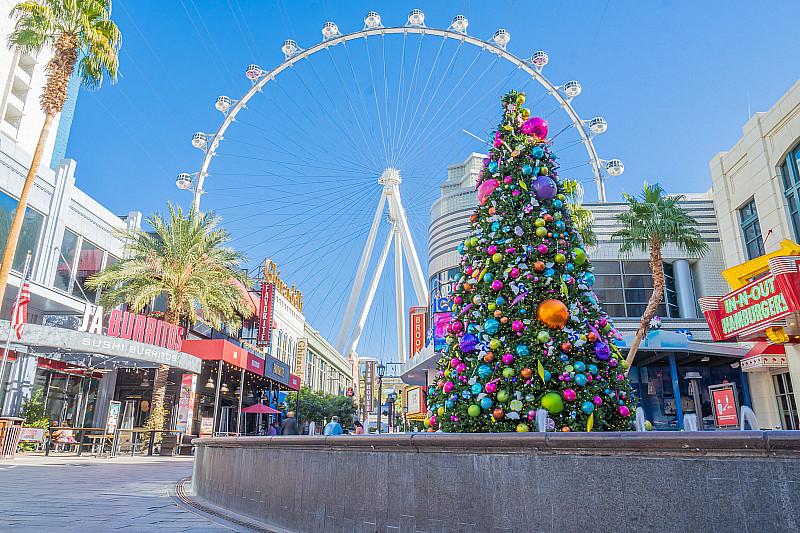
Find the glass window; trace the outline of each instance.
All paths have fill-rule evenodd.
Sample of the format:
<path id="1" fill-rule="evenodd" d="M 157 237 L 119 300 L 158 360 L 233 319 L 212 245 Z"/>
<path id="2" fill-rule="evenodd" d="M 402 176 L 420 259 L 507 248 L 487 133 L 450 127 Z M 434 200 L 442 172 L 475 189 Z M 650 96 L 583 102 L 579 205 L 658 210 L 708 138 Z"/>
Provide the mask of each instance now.
<path id="1" fill-rule="evenodd" d="M 59 251 L 60 252 L 54 285 L 58 289 L 69 292 L 72 278 L 72 266 L 74 263 L 78 245 L 78 236 L 70 230 L 65 229 L 61 245 Z"/>
<path id="2" fill-rule="evenodd" d="M 784 189 L 784 193 L 787 203 L 787 208 L 791 225 L 793 230 L 795 240 L 800 239 L 800 213 L 797 212 L 800 205 L 800 164 L 797 157 L 800 156 L 800 147 L 794 153 L 787 156 L 780 168 L 780 172 Z"/>
<path id="3" fill-rule="evenodd" d="M 88 289 L 84 286 L 87 278 L 101 270 L 102 266 L 104 251 L 88 241 L 84 240 L 82 244 L 75 269 L 75 281 L 72 292 L 74 296 L 81 299 L 85 299 L 91 302 L 95 302 L 97 297 L 97 291 Z"/>
<path id="4" fill-rule="evenodd" d="M 740 220 L 744 243 L 745 252 L 749 260 L 760 256 L 764 254 L 763 241 L 755 203 L 754 199 L 751 198 L 748 202 L 739 209 Z"/>
<path id="5" fill-rule="evenodd" d="M 798 414 L 789 373 L 782 373 L 773 376 L 773 381 L 776 397 L 780 412 L 782 429 L 789 430 L 795 430 L 800 428 L 800 420 Z"/>
<path id="6" fill-rule="evenodd" d="M 42 228 L 44 224 L 44 216 L 36 211 L 27 207 L 11 268 L 19 272 L 23 271 L 27 251 L 30 250 L 32 254 L 32 261 L 35 260 Z M 3 193 L 0 193 L 0 250 L 5 248 L 14 214 L 18 204 L 17 200 Z"/>
<path id="7" fill-rule="evenodd" d="M 652 294 L 653 282 L 648 261 L 599 261 L 593 264 L 595 276 L 594 290 L 604 310 L 612 317 L 640 317 Z M 678 317 L 677 306 L 677 296 L 671 266 L 665 263 L 665 297 L 668 304 L 661 304 L 657 311 L 658 315 L 664 317 Z"/>

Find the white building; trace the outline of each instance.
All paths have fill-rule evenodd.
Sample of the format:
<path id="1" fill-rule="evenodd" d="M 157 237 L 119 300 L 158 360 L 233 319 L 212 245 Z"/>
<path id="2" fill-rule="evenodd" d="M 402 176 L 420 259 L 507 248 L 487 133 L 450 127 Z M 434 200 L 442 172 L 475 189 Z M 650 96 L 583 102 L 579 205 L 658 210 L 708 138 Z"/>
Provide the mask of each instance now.
<path id="1" fill-rule="evenodd" d="M 734 269 L 743 263 L 781 250 L 783 241 L 800 242 L 800 81 L 797 81 L 768 111 L 755 113 L 743 126 L 741 138 L 729 149 L 716 155 L 710 162 L 713 198 L 724 246 L 724 267 Z M 800 346 L 791 342 L 784 345 L 785 353 L 781 364 L 748 369 L 753 399 L 762 427 L 790 429 L 800 429 L 797 407 L 800 402 Z M 788 255 L 798 255 L 798 247 L 790 244 Z M 722 295 L 728 293 L 732 288 L 727 286 L 715 294 Z M 790 331 L 790 336 L 799 333 Z"/>
<path id="2" fill-rule="evenodd" d="M 351 362 L 343 356 L 315 329 L 306 322 L 305 327 L 305 338 L 300 341 L 306 343 L 305 365 L 303 369 L 303 385 L 307 386 L 314 390 L 331 394 L 344 395 L 349 388 L 353 387 L 352 368 Z M 302 349 L 298 353 L 298 365 L 302 364 Z"/>

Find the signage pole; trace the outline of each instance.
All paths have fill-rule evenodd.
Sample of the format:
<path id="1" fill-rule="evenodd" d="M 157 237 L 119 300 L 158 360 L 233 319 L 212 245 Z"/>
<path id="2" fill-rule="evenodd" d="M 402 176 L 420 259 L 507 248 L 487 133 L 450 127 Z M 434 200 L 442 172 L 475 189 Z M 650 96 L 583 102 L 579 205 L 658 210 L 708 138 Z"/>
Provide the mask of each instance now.
<path id="1" fill-rule="evenodd" d="M 241 376 L 239 389 L 240 391 L 238 402 L 237 427 L 237 434 L 241 434 L 241 425 L 242 405 L 242 401 L 244 390 L 245 370 L 243 367 L 241 370 Z"/>
<path id="2" fill-rule="evenodd" d="M 11 341 L 13 329 L 12 327 L 13 317 L 9 321 L 9 329 L 5 345 L 2 361 L 0 364 L 0 380 L 2 380 L 2 387 L 6 388 L 6 381 L 4 378 L 4 372 L 8 357 Z M 27 276 L 31 260 L 31 253 L 30 249 L 27 253 L 20 284 L 12 311 L 12 314 L 19 304 L 23 287 Z M 0 406 L 0 412 L 2 412 L 2 406 Z"/>

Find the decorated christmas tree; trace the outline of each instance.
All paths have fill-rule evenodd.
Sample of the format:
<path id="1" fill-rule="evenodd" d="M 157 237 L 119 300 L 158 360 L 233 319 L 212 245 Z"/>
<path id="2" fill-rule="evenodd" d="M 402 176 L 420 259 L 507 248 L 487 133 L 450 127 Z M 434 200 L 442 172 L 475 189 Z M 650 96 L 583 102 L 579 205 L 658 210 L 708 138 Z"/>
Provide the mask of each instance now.
<path id="1" fill-rule="evenodd" d="M 478 206 L 470 220 L 470 234 L 459 247 L 461 275 L 453 295 L 453 318 L 448 328 L 448 349 L 438 362 L 434 386 L 428 387 L 426 428 L 448 432 L 523 432 L 533 430 L 537 410 L 546 409 L 548 427 L 557 431 L 614 431 L 630 429 L 635 400 L 624 370 L 624 360 L 613 341 L 621 338 L 591 290 L 595 279 L 573 216 L 577 182 L 558 178 L 556 159 L 547 142 L 547 123 L 524 107 L 525 94 L 512 91 L 502 98 L 502 118 L 477 185 Z"/>

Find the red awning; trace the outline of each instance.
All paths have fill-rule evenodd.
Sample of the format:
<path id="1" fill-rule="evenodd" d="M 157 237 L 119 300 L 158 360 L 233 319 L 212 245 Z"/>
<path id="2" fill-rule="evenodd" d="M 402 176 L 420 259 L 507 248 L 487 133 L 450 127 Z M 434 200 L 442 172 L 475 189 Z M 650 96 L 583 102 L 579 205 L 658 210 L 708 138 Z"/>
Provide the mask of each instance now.
<path id="1" fill-rule="evenodd" d="M 279 411 L 266 405 L 262 404 L 256 404 L 242 409 L 242 413 L 250 413 L 273 414 L 279 414 Z"/>
<path id="2" fill-rule="evenodd" d="M 247 368 L 247 360 L 248 354 L 247 350 L 222 339 L 187 339 L 182 342 L 182 351 L 198 357 L 204 360 L 217 360 L 221 359 L 226 362 L 240 368 Z"/>
<path id="3" fill-rule="evenodd" d="M 756 342 L 750 350 L 745 356 L 745 358 L 761 355 L 785 355 L 785 346 L 778 344 L 773 344 L 766 342 Z"/>

